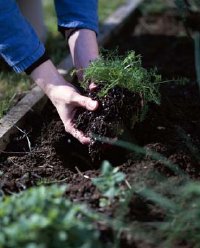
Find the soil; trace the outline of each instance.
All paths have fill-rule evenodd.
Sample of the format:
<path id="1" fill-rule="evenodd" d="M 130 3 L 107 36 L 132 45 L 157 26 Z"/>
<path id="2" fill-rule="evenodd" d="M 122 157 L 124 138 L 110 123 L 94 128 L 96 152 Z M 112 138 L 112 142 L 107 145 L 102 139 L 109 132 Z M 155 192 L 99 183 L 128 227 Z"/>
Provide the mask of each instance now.
<path id="1" fill-rule="evenodd" d="M 102 87 L 99 83 L 97 88 L 91 92 L 90 89 L 86 90 L 85 95 L 92 98 L 94 100 L 98 101 L 99 105 L 98 109 L 93 112 L 80 108 L 77 111 L 74 119 L 75 127 L 83 132 L 86 136 L 91 137 L 92 142 L 89 145 L 89 154 L 93 162 L 98 159 L 100 160 L 103 156 L 104 150 L 108 148 L 103 142 L 97 141 L 93 135 L 94 134 L 100 137 L 106 137 L 112 139 L 119 138 L 121 134 L 123 134 L 125 129 L 133 128 L 140 115 L 142 107 L 142 100 L 139 94 L 131 92 L 127 89 L 116 86 L 108 91 L 106 95 L 102 96 L 99 96 L 99 93 Z"/>
<path id="2" fill-rule="evenodd" d="M 200 166 L 198 148 L 200 144 L 200 117 L 199 113 L 200 105 L 199 90 L 195 82 L 194 59 L 194 49 L 192 40 L 186 37 L 182 23 L 172 11 L 160 15 L 149 15 L 140 18 L 136 28 L 132 31 L 115 38 L 115 42 L 108 44 L 107 48 L 118 48 L 120 54 L 133 49 L 142 56 L 144 68 L 157 67 L 163 78 L 187 77 L 191 80 L 186 86 L 178 86 L 172 83 L 165 85 L 161 88 L 161 105 L 150 104 L 148 113 L 145 120 L 141 123 L 136 124 L 133 130 L 126 133 L 124 137 L 130 141 L 160 153 L 174 163 L 178 164 L 193 179 L 200 179 Z M 24 135 L 19 133 L 13 137 L 12 142 L 8 147 L 6 153 L 2 153 L 0 158 L 1 166 L 0 186 L 2 191 L 8 194 L 22 191 L 30 186 L 57 181 L 68 184 L 69 188 L 65 195 L 75 202 L 85 202 L 92 208 L 105 213 L 109 216 L 114 215 L 117 209 L 117 204 L 102 209 L 99 205 L 100 194 L 89 178 L 95 177 L 99 174 L 101 161 L 93 162 L 88 154 L 88 148 L 80 144 L 69 135 L 65 133 L 63 126 L 54 108 L 49 103 L 41 115 L 32 114 L 27 121 L 26 131 L 31 143 L 31 153 L 29 149 L 27 139 Z M 143 178 L 149 178 L 149 185 L 154 183 L 149 176 L 153 172 L 158 171 L 174 180 L 179 180 L 171 171 L 162 165 L 160 161 L 154 161 L 148 156 L 141 156 L 113 146 L 103 155 L 102 160 L 107 159 L 115 166 L 119 166 L 120 171 L 124 172 L 129 183 L 142 183 Z M 163 214 L 160 210 L 151 204 L 145 203 L 141 198 L 134 196 L 130 203 L 126 217 L 129 222 L 135 220 L 145 221 L 162 220 Z M 121 247 L 152 247 L 144 240 L 135 243 L 131 237 L 122 234 Z M 102 229 L 102 239 L 109 240 L 111 231 Z M 175 247 L 191 247 L 183 242 Z"/>

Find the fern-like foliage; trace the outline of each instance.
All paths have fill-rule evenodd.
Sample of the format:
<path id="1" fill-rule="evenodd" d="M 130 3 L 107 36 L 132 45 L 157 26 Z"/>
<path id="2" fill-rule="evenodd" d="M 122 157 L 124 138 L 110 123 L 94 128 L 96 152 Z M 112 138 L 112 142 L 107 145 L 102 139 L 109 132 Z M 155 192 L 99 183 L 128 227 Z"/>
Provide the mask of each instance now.
<path id="1" fill-rule="evenodd" d="M 152 69 L 148 70 L 142 67 L 142 61 L 140 55 L 136 55 L 134 51 L 130 51 L 124 56 L 119 56 L 111 54 L 105 57 L 102 56 L 98 59 L 92 62 L 91 63 L 84 73 L 85 77 L 84 81 L 82 84 L 84 88 L 88 88 L 88 83 L 92 81 L 98 85 L 100 84 L 102 88 L 100 92 L 99 91 L 99 96 L 105 96 L 108 92 L 108 91 L 116 86 L 128 89 L 129 91 L 140 94 L 143 97 L 144 103 L 152 101 L 159 104 L 160 100 L 159 87 L 159 82 L 161 82 L 161 76 L 158 74 L 156 69 Z"/>

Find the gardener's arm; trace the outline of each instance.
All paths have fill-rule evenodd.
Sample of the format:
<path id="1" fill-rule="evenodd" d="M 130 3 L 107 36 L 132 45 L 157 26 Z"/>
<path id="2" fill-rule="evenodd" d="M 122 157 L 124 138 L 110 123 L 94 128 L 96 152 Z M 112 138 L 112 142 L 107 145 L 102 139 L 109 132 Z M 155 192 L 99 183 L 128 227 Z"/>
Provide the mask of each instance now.
<path id="1" fill-rule="evenodd" d="M 78 0 L 74 1 L 70 0 L 55 0 L 55 4 L 58 21 L 58 28 L 65 36 L 68 41 L 70 49 L 74 64 L 77 69 L 82 69 L 87 67 L 90 61 L 96 59 L 98 56 L 98 48 L 97 44 L 96 35 L 98 32 L 98 0 L 86 0 L 88 1 Z M 80 80 L 82 77 L 81 73 L 78 74 Z"/>
<path id="2" fill-rule="evenodd" d="M 94 110 L 98 107 L 98 103 L 96 101 L 92 101 L 91 99 L 80 95 L 74 87 L 70 84 L 66 82 L 63 78 L 57 71 L 51 61 L 47 61 L 35 69 L 31 74 L 31 76 L 44 91 L 48 96 L 56 107 L 60 117 L 63 122 L 65 126 L 66 131 L 70 133 L 75 137 L 82 143 L 89 143 L 90 139 L 74 128 L 72 121 L 77 107 L 83 107 L 89 110 Z M 75 32 L 70 36 L 69 41 L 70 50 L 72 55 L 73 61 L 77 69 L 78 68 L 86 68 L 91 60 L 97 59 L 98 55 L 98 48 L 97 43 L 96 36 L 95 32 L 90 30 L 84 29 L 80 29 Z M 82 77 L 82 73 L 79 74 L 79 78 Z"/>
<path id="3" fill-rule="evenodd" d="M 98 29 L 97 6 L 97 0 L 80 1 L 80 0 L 75 1 L 67 0 L 62 1 L 58 0 L 55 1 L 58 18 L 58 25 L 60 30 L 66 35 L 69 45 L 74 64 L 77 69 L 83 69 L 87 67 L 90 61 L 96 59 L 98 56 L 98 48 L 96 36 Z M 89 110 L 94 110 L 98 107 L 98 103 L 86 97 L 80 95 L 74 87 L 70 84 L 65 82 L 63 78 L 58 73 L 50 61 L 46 62 L 32 72 L 31 76 L 46 93 L 56 107 L 59 114 L 65 126 L 66 131 L 70 133 L 82 143 L 89 143 L 90 139 L 86 137 L 80 132 L 74 128 L 72 121 L 75 113 L 76 107 L 83 107 Z M 82 73 L 79 73 L 79 79 L 82 79 Z"/>
<path id="4" fill-rule="evenodd" d="M 83 107 L 89 110 L 95 110 L 98 106 L 98 102 L 94 101 L 89 98 L 82 96 L 77 92 L 76 88 L 69 83 L 65 81 L 63 77 L 57 72 L 57 70 L 50 60 L 48 60 L 36 68 L 31 74 L 32 79 L 40 86 L 50 99 L 56 108 L 61 119 L 65 126 L 65 130 L 71 134 L 76 138 L 83 144 L 87 144 L 91 141 L 89 138 L 84 136 L 81 132 L 74 128 L 73 123 L 73 118 L 77 107 Z"/>

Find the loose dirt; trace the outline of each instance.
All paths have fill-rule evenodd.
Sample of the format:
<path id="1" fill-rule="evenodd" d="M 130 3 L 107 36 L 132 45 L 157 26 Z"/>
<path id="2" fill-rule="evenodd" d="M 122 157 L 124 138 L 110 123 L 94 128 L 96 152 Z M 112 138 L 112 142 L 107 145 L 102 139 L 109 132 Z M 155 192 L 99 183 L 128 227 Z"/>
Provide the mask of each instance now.
<path id="1" fill-rule="evenodd" d="M 106 95 L 102 96 L 98 96 L 102 85 L 100 85 L 92 92 L 88 89 L 85 93 L 86 96 L 90 97 L 94 100 L 98 101 L 99 105 L 98 109 L 94 112 L 79 108 L 75 116 L 74 121 L 76 128 L 81 131 L 89 137 L 91 137 L 92 142 L 89 145 L 89 154 L 93 162 L 98 159 L 102 159 L 105 150 L 107 150 L 108 146 L 106 146 L 100 141 L 95 140 L 94 134 L 100 137 L 106 137 L 112 139 L 119 138 L 121 134 L 123 134 L 125 129 L 133 128 L 136 122 L 139 117 L 142 107 L 142 100 L 139 94 L 131 92 L 127 89 L 119 87 L 115 87 L 109 90 Z"/>

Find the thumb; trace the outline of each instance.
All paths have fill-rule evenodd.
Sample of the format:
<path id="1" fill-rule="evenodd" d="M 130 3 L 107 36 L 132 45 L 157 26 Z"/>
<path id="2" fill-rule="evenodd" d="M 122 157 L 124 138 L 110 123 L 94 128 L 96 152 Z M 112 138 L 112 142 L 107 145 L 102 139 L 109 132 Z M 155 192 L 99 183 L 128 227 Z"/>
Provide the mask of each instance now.
<path id="1" fill-rule="evenodd" d="M 91 98 L 83 96 L 79 94 L 76 94 L 73 99 L 73 103 L 74 105 L 82 107 L 87 109 L 88 110 L 93 111 L 97 109 L 98 107 L 98 102 L 91 99 Z"/>
<path id="2" fill-rule="evenodd" d="M 89 90 L 91 91 L 95 91 L 97 89 L 97 85 L 96 84 L 92 82 L 89 86 Z"/>

